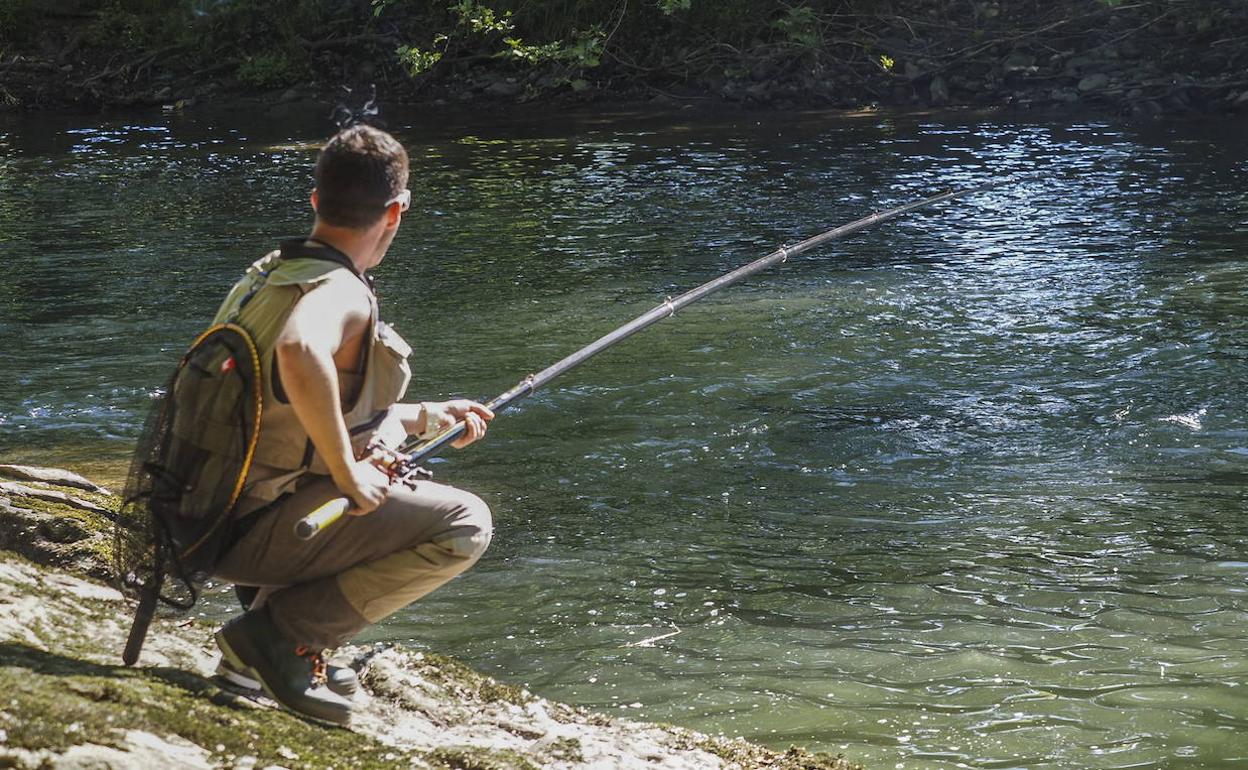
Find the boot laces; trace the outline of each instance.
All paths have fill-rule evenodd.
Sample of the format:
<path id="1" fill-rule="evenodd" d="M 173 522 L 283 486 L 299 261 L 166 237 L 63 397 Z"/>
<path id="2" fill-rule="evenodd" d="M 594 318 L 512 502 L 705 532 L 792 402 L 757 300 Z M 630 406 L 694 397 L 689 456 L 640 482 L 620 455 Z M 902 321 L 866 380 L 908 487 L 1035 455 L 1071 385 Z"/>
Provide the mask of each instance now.
<path id="1" fill-rule="evenodd" d="M 321 650 L 315 650 L 305 645 L 298 645 L 295 651 L 296 655 L 308 659 L 312 667 L 311 677 L 312 683 L 316 686 L 324 686 L 328 681 L 327 665 Z"/>

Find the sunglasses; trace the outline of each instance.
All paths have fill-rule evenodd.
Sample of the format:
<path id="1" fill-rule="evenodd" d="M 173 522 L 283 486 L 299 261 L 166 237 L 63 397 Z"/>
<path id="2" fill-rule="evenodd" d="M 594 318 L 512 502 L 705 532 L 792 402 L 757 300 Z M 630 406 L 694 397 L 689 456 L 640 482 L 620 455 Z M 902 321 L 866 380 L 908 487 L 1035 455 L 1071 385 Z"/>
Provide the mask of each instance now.
<path id="1" fill-rule="evenodd" d="M 386 209 L 393 204 L 398 203 L 400 206 L 400 211 L 405 212 L 409 209 L 412 195 L 410 189 L 404 189 L 401 193 L 385 202 Z"/>

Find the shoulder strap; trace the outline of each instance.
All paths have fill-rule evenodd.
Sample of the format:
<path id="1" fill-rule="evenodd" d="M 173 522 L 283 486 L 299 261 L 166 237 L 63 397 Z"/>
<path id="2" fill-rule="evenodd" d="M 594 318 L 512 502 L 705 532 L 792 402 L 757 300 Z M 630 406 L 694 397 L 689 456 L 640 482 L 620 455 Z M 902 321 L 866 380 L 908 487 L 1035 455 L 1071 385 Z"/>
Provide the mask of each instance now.
<path id="1" fill-rule="evenodd" d="M 370 292 L 375 294 L 372 277 L 360 272 L 352 260 L 345 254 L 333 246 L 318 239 L 310 238 L 294 238 L 281 241 L 279 245 L 281 259 L 295 259 L 300 258 L 313 259 L 335 263 L 348 269 L 363 282 Z"/>

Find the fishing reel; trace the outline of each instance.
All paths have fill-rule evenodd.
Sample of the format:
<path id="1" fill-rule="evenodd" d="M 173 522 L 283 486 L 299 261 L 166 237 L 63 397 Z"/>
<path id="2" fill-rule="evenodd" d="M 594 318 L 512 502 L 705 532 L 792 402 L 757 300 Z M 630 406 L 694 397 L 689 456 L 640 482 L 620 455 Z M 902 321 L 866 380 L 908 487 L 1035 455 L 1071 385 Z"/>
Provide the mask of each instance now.
<path id="1" fill-rule="evenodd" d="M 358 455 L 358 460 L 370 462 L 387 476 L 390 484 L 402 483 L 410 486 L 419 480 L 427 480 L 432 478 L 432 473 L 414 462 L 410 456 L 394 449 L 375 439 Z M 307 540 L 315 536 L 318 532 L 343 516 L 352 506 L 351 500 L 345 496 L 329 500 L 311 513 L 299 520 L 295 526 L 295 533 L 300 539 Z"/>
<path id="2" fill-rule="evenodd" d="M 414 462 L 411 456 L 390 447 L 379 440 L 375 439 L 366 446 L 362 455 L 359 459 L 368 461 L 388 476 L 392 485 L 398 483 L 409 484 L 421 480 L 428 480 L 433 478 L 432 472 Z"/>

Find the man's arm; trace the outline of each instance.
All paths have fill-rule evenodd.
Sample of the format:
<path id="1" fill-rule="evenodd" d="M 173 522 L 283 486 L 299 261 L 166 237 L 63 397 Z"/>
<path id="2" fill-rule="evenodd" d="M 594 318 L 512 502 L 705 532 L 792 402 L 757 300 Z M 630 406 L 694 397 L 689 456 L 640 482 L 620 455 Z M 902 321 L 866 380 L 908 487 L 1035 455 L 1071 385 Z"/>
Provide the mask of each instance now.
<path id="1" fill-rule="evenodd" d="M 356 514 L 371 513 L 384 499 L 389 488 L 385 475 L 368 462 L 358 462 L 354 457 L 348 430 L 342 415 L 336 363 L 334 357 L 349 339 L 359 339 L 368 329 L 370 305 L 356 281 L 331 280 L 307 293 L 297 301 L 275 344 L 276 360 L 289 401 L 317 451 L 325 462 L 338 489 L 353 500 Z"/>

